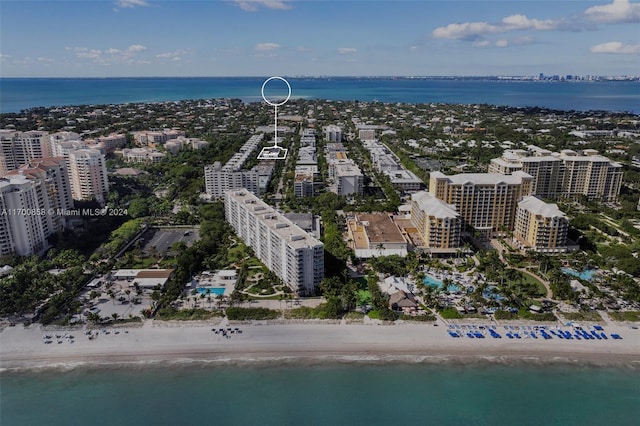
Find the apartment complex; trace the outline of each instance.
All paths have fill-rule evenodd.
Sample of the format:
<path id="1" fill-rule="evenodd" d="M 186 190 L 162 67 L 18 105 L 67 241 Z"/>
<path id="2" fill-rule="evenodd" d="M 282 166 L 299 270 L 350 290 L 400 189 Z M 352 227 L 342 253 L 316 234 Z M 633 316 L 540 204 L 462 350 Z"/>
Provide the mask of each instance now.
<path id="1" fill-rule="evenodd" d="M 324 247 L 322 243 L 303 230 L 245 188 L 227 192 L 225 196 L 225 211 L 226 219 L 234 229 L 237 235 L 249 246 L 253 249 L 257 257 L 291 289 L 301 295 L 309 296 L 315 293 L 324 275 Z"/>
<path id="2" fill-rule="evenodd" d="M 121 151 L 124 161 L 128 163 L 158 163 L 166 158 L 166 154 L 156 151 L 158 150 L 147 148 L 133 148 L 131 149 L 124 149 Z"/>
<path id="3" fill-rule="evenodd" d="M 492 236 L 504 230 L 514 229 L 515 213 L 518 201 L 523 197 L 531 194 L 533 177 L 521 171 L 517 171 L 510 175 L 478 173 L 462 174 L 447 176 L 440 172 L 432 172 L 430 176 L 430 183 L 429 192 L 446 203 L 454 206 L 464 224 L 472 227 L 485 236 Z"/>
<path id="4" fill-rule="evenodd" d="M 12 170 L 16 169 L 30 160 L 36 158 L 51 157 L 49 137 L 49 133 L 35 130 L 23 132 L 13 130 L 3 129 L 0 132 L 0 177 Z"/>
<path id="5" fill-rule="evenodd" d="M 490 160 L 489 172 L 508 175 L 518 171 L 524 172 L 534 177 L 532 193 L 540 197 L 553 199 L 572 198 L 583 196 L 590 200 L 598 200 L 608 202 L 617 200 L 622 184 L 622 166 L 618 163 L 614 162 L 603 156 L 599 155 L 598 151 L 589 149 L 580 151 L 564 150 L 557 153 L 531 145 L 525 150 L 509 150 L 504 152 L 502 157 Z"/>
<path id="6" fill-rule="evenodd" d="M 549 204 L 533 196 L 527 196 L 518 203 L 514 233 L 514 240 L 523 248 L 531 249 L 535 251 L 552 253 L 567 252 L 567 244 L 568 220 L 564 213 L 560 210 L 556 204 Z"/>
<path id="7" fill-rule="evenodd" d="M 432 194 L 425 191 L 421 191 L 411 195 L 411 220 L 415 227 L 422 241 L 423 247 L 434 253 L 449 253 L 454 252 L 460 247 L 461 229 L 461 221 L 455 207 L 440 200 Z"/>
<path id="8" fill-rule="evenodd" d="M 316 147 L 316 134 L 314 129 L 304 129 L 301 134 L 300 145 L 294 173 L 294 194 L 297 198 L 317 196 L 318 191 L 322 188 L 322 183 L 316 180 L 319 174 Z"/>
<path id="9" fill-rule="evenodd" d="M 245 188 L 257 195 L 263 194 L 266 190 L 272 174 L 274 166 L 272 162 L 262 162 L 254 167 L 250 170 L 243 169 L 244 164 L 263 139 L 263 134 L 259 134 L 251 137 L 243 146 L 224 166 L 219 162 L 205 166 L 205 190 L 208 196 L 218 198 L 224 197 L 227 191 Z"/>
<path id="10" fill-rule="evenodd" d="M 106 198 L 108 191 L 108 186 L 107 173 L 104 155 L 98 151 L 89 149 L 81 149 L 69 153 L 69 173 L 73 199 L 76 200 L 89 200 L 94 199 L 103 207 L 106 203 Z"/>
<path id="11" fill-rule="evenodd" d="M 421 189 L 424 184 L 421 179 L 417 177 L 414 173 L 404 168 L 399 159 L 388 147 L 376 140 L 365 140 L 363 145 L 369 152 L 373 164 L 379 172 L 383 173 L 388 177 L 395 189 L 403 191 L 417 191 Z"/>
<path id="12" fill-rule="evenodd" d="M 160 146 L 171 140 L 176 139 L 181 136 L 185 137 L 185 132 L 180 130 L 174 129 L 164 129 L 155 131 L 150 130 L 134 132 L 134 139 L 138 145 L 153 147 Z"/>
<path id="13" fill-rule="evenodd" d="M 328 170 L 328 176 L 331 183 L 329 190 L 339 195 L 362 195 L 364 192 L 364 177 L 360 169 L 355 162 L 347 157 L 347 151 L 342 143 L 327 143 L 325 147 Z"/>
<path id="14" fill-rule="evenodd" d="M 17 174 L 4 177 L 0 179 L 0 211 L 7 214 L 0 215 L 0 255 L 8 255 L 15 254 L 20 256 L 41 255 L 48 247 L 47 239 L 55 230 L 47 220 L 48 199 L 44 182 L 38 179 L 31 179 L 24 175 Z"/>
<path id="15" fill-rule="evenodd" d="M 341 143 L 343 140 L 343 132 L 342 128 L 336 125 L 328 125 L 323 127 L 324 140 L 331 142 L 336 142 Z"/>
<path id="16" fill-rule="evenodd" d="M 176 138 L 169 141 L 164 144 L 165 149 L 172 154 L 176 155 L 179 151 L 187 149 L 198 150 L 206 148 L 208 146 L 208 142 L 195 138 L 188 138 L 180 136 Z"/>

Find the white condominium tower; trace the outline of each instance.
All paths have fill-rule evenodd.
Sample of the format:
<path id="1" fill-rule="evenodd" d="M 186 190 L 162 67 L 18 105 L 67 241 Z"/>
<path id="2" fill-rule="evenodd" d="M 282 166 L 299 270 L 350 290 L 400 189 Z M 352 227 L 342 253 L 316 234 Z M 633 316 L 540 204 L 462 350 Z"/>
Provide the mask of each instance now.
<path id="1" fill-rule="evenodd" d="M 69 153 L 69 170 L 73 199 L 76 200 L 90 200 L 94 198 L 101 205 L 105 206 L 108 189 L 107 173 L 104 156 L 99 151 L 88 149 L 81 149 Z"/>
<path id="2" fill-rule="evenodd" d="M 40 131 L 29 131 L 23 132 L 4 129 L 0 131 L 0 177 L 9 171 L 16 169 L 30 160 L 36 158 L 51 157 L 49 137 L 49 133 Z"/>
<path id="3" fill-rule="evenodd" d="M 430 176 L 430 185 L 429 192 L 446 203 L 455 206 L 456 210 L 463 222 L 486 236 L 491 236 L 499 232 L 514 229 L 515 213 L 518 201 L 523 197 L 531 194 L 533 177 L 523 172 L 518 171 L 510 175 L 479 173 L 462 174 L 447 176 L 440 172 L 432 172 Z"/>
<path id="4" fill-rule="evenodd" d="M 323 244 L 249 191 L 244 188 L 232 191 L 228 191 L 225 196 L 225 211 L 226 219 L 235 230 L 236 234 L 249 246 L 253 249 L 257 257 L 291 289 L 301 295 L 309 296 L 315 293 L 324 275 L 324 248 Z"/>
<path id="5" fill-rule="evenodd" d="M 43 190 L 43 182 L 39 180 L 33 180 L 23 175 L 12 175 L 0 179 L 0 211 L 4 213 L 0 215 L 0 255 L 8 255 L 15 254 L 20 256 L 41 255 L 48 246 L 47 238 L 53 231 L 47 221 L 48 200 Z"/>
<path id="6" fill-rule="evenodd" d="M 37 191 L 38 201 L 43 214 L 43 225 L 47 235 L 53 234 L 63 229 L 66 225 L 64 216 L 59 213 L 73 208 L 73 202 L 65 158 L 60 157 L 50 157 L 48 158 L 32 160 L 18 169 L 8 172 L 4 177 L 23 176 L 34 182 Z"/>

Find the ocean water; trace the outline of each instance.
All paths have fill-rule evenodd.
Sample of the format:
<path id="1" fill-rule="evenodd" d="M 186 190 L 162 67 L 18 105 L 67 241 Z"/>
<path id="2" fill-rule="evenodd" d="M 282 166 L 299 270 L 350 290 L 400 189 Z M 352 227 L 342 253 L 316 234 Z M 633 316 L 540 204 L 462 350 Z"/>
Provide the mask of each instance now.
<path id="1" fill-rule="evenodd" d="M 487 104 L 519 107 L 534 106 L 563 110 L 595 110 L 640 112 L 640 82 L 538 82 L 483 80 L 457 80 L 336 77 L 332 78 L 288 78 L 292 91 L 292 98 L 297 98 L 415 103 L 437 102 L 459 104 Z M 33 107 L 94 104 L 118 104 L 134 102 L 149 102 L 228 97 L 239 98 L 247 102 L 256 101 L 262 102 L 261 87 L 266 77 L 204 78 L 0 78 L 0 113 L 16 112 Z"/>
<path id="2" fill-rule="evenodd" d="M 524 365 L 511 366 L 491 364 L 409 364 L 397 365 L 335 364 L 300 366 L 183 366 L 115 369 L 73 370 L 62 373 L 43 372 L 14 374 L 3 374 L 0 398 L 0 424 L 5 425 L 188 425 L 192 424 L 239 425 L 535 425 L 636 425 L 640 414 L 640 372 L 636 369 L 592 368 L 552 365 L 543 368 Z"/>

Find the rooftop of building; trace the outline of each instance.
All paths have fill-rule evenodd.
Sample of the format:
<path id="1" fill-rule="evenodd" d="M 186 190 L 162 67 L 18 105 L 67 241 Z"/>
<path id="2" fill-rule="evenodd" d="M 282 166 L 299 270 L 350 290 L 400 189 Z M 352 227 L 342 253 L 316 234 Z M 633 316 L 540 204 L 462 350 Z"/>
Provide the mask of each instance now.
<path id="1" fill-rule="evenodd" d="M 558 217 L 567 217 L 559 208 L 557 204 L 547 203 L 538 198 L 534 196 L 526 196 L 518 203 L 518 207 L 526 210 L 535 215 L 538 215 L 549 218 Z"/>
<path id="2" fill-rule="evenodd" d="M 476 185 L 497 185 L 502 183 L 510 185 L 521 184 L 524 177 L 525 178 L 534 179 L 531 175 L 520 171 L 516 171 L 511 175 L 506 175 L 495 173 L 465 173 L 447 176 L 441 172 L 436 171 L 431 173 L 431 179 L 448 179 L 451 184 L 460 185 L 466 184 L 468 183 Z"/>
<path id="3" fill-rule="evenodd" d="M 411 195 L 411 197 L 413 202 L 428 215 L 440 218 L 456 218 L 459 216 L 454 206 L 446 203 L 440 200 L 430 193 L 425 191 L 421 191 Z"/>
<path id="4" fill-rule="evenodd" d="M 263 223 L 277 234 L 284 238 L 291 247 L 296 248 L 301 248 L 312 247 L 322 245 L 322 243 L 279 212 L 252 193 L 245 189 L 240 189 L 227 192 L 228 196 L 236 200 L 246 206 L 250 205 L 247 209 Z"/>
<path id="5" fill-rule="evenodd" d="M 388 213 L 355 213 L 354 218 L 357 224 L 362 225 L 366 234 L 370 244 L 387 243 L 407 243 L 398 227 L 392 220 Z"/>

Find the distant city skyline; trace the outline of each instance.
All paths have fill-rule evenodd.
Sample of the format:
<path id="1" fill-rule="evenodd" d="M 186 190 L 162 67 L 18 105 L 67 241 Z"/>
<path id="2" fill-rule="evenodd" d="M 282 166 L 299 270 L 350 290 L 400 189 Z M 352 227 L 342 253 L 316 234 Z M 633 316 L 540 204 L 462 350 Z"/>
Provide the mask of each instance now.
<path id="1" fill-rule="evenodd" d="M 382 0 L 312 1 L 258 0 L 195 1 L 122 0 L 118 1 L 0 0 L 0 77 L 239 76 L 284 75 L 327 76 L 531 75 L 638 75 L 640 68 L 640 3 L 627 0 L 605 1 L 394 1 Z"/>

